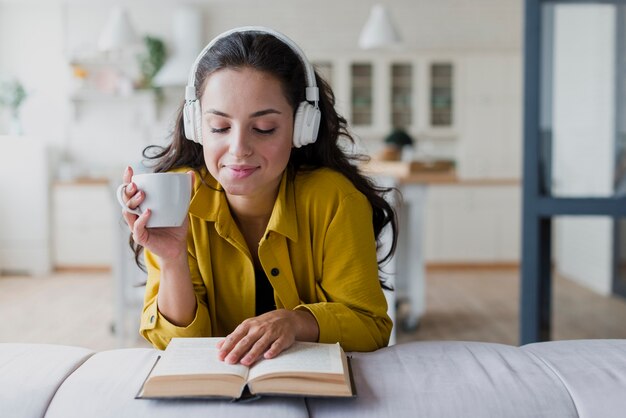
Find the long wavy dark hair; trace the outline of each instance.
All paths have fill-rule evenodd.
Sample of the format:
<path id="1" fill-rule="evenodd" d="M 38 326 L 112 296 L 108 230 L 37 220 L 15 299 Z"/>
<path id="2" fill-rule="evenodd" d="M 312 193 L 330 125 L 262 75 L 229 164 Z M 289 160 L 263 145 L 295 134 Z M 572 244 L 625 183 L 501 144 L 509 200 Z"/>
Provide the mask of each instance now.
<path id="1" fill-rule="evenodd" d="M 292 148 L 288 166 L 289 173 L 294 175 L 299 171 L 328 167 L 341 173 L 349 179 L 359 191 L 365 195 L 373 208 L 372 220 L 378 249 L 381 245 L 381 233 L 386 226 L 390 224 L 392 235 L 392 243 L 389 249 L 378 261 L 379 269 L 390 259 L 395 251 L 397 240 L 397 221 L 395 212 L 384 196 L 395 189 L 377 187 L 372 180 L 360 173 L 356 163 L 368 159 L 365 155 L 349 154 L 342 150 L 341 139 L 354 146 L 354 140 L 347 128 L 347 121 L 335 111 L 335 99 L 331 87 L 315 72 L 316 82 L 320 92 L 319 105 L 322 117 L 319 132 L 316 142 L 299 148 Z M 201 98 L 208 76 L 218 70 L 229 68 L 234 69 L 249 68 L 270 74 L 280 80 L 285 96 L 295 112 L 299 103 L 305 100 L 305 70 L 299 56 L 286 44 L 272 35 L 260 32 L 236 32 L 217 41 L 199 62 L 196 73 L 196 97 Z M 182 167 L 188 167 L 199 170 L 205 167 L 202 146 L 185 138 L 183 118 L 183 103 L 179 109 L 169 145 L 162 147 L 154 145 L 146 147 L 143 152 L 144 157 L 155 162 L 154 172 L 164 172 Z M 133 249 L 137 263 L 141 265 L 139 259 L 142 247 L 134 242 L 131 235 L 130 244 Z"/>

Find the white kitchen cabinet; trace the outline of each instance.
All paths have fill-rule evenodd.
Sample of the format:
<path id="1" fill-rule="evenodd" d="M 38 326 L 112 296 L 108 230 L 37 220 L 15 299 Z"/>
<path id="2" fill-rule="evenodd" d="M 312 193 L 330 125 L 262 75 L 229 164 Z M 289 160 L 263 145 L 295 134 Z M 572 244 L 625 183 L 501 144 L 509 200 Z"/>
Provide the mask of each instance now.
<path id="1" fill-rule="evenodd" d="M 444 159 L 455 159 L 457 174 L 461 179 L 519 179 L 521 175 L 522 147 L 522 63 L 519 51 L 449 51 L 392 52 L 382 54 L 353 53 L 336 56 L 312 56 L 313 63 L 323 63 L 324 73 L 332 73 L 332 86 L 336 99 L 336 106 L 340 113 L 347 118 L 351 128 L 367 152 L 376 153 L 382 146 L 382 142 L 395 126 L 401 126 L 417 140 L 416 152 Z M 361 75 L 366 70 L 367 78 Z"/>
<path id="2" fill-rule="evenodd" d="M 8 136 L 0 135 L 0 270 L 20 273 L 24 272 L 36 275 L 46 274 L 50 271 L 49 222 L 48 218 L 49 200 L 49 167 L 48 150 L 43 139 L 23 136 Z"/>
<path id="3" fill-rule="evenodd" d="M 425 258 L 427 263 L 507 264 L 519 262 L 521 223 L 521 190 L 518 184 L 499 184 L 495 182 L 464 182 L 447 185 L 431 185 L 428 189 L 424 224 L 425 232 Z"/>
<path id="4" fill-rule="evenodd" d="M 396 53 L 373 56 L 366 53 L 356 53 L 339 56 L 312 56 L 311 60 L 323 75 L 332 74 L 331 86 L 335 94 L 338 111 L 347 118 L 350 125 L 360 137 L 381 139 L 392 131 L 393 127 L 401 127 L 417 136 L 454 138 L 457 134 L 457 90 L 461 86 L 460 77 L 461 57 L 459 53 L 442 53 L 422 52 L 420 53 Z"/>
<path id="5" fill-rule="evenodd" d="M 113 191 L 106 180 L 100 181 L 76 182 L 57 182 L 53 189 L 53 261 L 56 268 L 110 268 L 113 261 L 113 242 L 114 238 L 113 219 L 115 209 Z"/>

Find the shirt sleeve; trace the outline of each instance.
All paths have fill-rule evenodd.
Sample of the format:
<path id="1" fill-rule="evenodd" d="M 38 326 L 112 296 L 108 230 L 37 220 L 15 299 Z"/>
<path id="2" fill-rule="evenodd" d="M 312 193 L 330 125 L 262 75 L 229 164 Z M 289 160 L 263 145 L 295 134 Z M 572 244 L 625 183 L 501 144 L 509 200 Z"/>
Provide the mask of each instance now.
<path id="1" fill-rule="evenodd" d="M 339 342 L 346 351 L 373 351 L 388 344 L 392 326 L 392 322 L 387 313 L 387 303 L 379 281 L 376 245 L 372 222 L 372 211 L 369 201 L 361 193 L 353 193 L 343 199 L 329 225 L 323 244 L 323 269 L 320 285 L 327 298 L 326 302 L 299 305 L 295 309 L 309 311 L 317 320 L 319 327 L 319 342 L 330 343 Z"/>
<path id="2" fill-rule="evenodd" d="M 211 336 L 211 324 L 206 299 L 206 288 L 199 273 L 198 265 L 195 256 L 189 251 L 188 256 L 191 276 L 196 297 L 196 312 L 193 320 L 187 327 L 180 327 L 168 321 L 158 310 L 157 301 L 161 273 L 157 256 L 146 249 L 144 257 L 148 273 L 144 303 L 139 333 L 157 349 L 164 349 L 173 337 L 204 337 Z"/>

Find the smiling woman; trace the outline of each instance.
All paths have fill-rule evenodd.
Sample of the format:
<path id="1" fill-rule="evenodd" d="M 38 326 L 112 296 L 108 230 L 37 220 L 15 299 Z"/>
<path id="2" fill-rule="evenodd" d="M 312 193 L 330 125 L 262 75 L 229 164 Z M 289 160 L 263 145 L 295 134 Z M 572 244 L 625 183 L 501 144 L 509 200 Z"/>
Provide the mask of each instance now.
<path id="1" fill-rule="evenodd" d="M 204 134 L 203 145 L 205 163 L 210 173 L 224 188 L 230 205 L 236 213 L 253 218 L 255 213 L 246 213 L 252 209 L 259 214 L 264 213 L 269 217 L 275 200 L 282 174 L 288 163 L 292 147 L 293 125 L 293 110 L 282 91 L 280 81 L 270 74 L 249 68 L 235 69 L 226 68 L 217 71 L 207 78 L 204 93 L 201 98 L 202 108 L 207 110 L 203 112 L 202 126 Z M 248 205 L 252 200 L 255 205 Z"/>
<path id="2" fill-rule="evenodd" d="M 376 188 L 350 161 L 358 157 L 346 155 L 339 146 L 339 140 L 352 141 L 344 119 L 334 110 L 334 96 L 327 83 L 317 75 L 298 46 L 285 36 L 267 28 L 249 27 L 230 30 L 208 43 L 192 67 L 186 92 L 186 101 L 181 108 L 170 144 L 154 154 L 149 146 L 145 155 L 156 160 L 156 171 L 188 172 L 195 179 L 188 219 L 178 228 L 145 228 L 151 211 L 139 216 L 126 212 L 124 216 L 129 226 L 137 253 L 144 249 L 148 276 L 141 326 L 142 335 L 161 349 L 174 337 L 223 336 L 219 356 L 225 362 L 251 364 L 261 357 L 272 358 L 298 341 L 340 342 L 346 351 L 370 351 L 387 345 L 392 327 L 377 266 L 390 257 L 395 246 L 396 225 L 395 214 L 383 195 L 387 190 Z M 124 175 L 126 204 L 132 209 L 144 201 L 145 194 L 132 183 L 132 170 L 128 168 Z M 395 244 L 381 260 L 377 260 L 377 244 L 384 226 L 391 225 Z"/>

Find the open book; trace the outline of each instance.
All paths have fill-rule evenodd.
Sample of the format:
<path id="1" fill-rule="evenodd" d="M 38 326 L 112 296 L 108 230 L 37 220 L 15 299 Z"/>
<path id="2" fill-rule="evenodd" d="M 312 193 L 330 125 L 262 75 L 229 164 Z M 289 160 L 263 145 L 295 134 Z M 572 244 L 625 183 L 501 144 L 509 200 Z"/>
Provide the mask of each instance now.
<path id="1" fill-rule="evenodd" d="M 279 395 L 349 397 L 354 396 L 348 360 L 339 344 L 330 344 L 298 342 L 275 358 L 270 360 L 262 359 L 250 367 L 239 364 L 228 364 L 219 360 L 216 344 L 222 338 L 173 338 L 150 372 L 139 393 L 136 398 L 222 397 L 236 399 L 250 395 Z"/>

